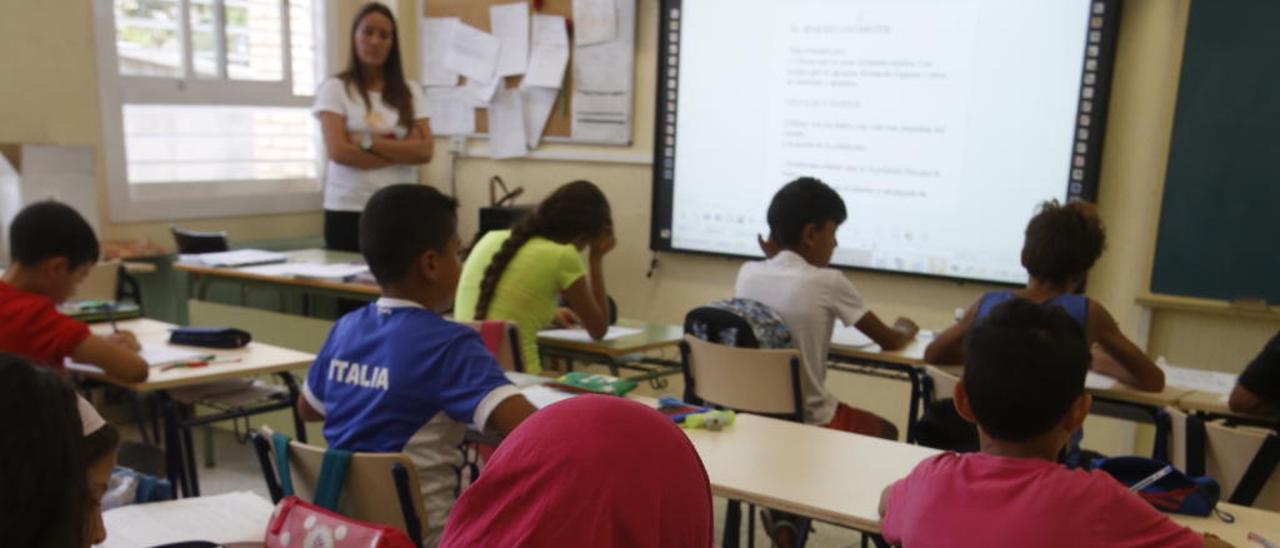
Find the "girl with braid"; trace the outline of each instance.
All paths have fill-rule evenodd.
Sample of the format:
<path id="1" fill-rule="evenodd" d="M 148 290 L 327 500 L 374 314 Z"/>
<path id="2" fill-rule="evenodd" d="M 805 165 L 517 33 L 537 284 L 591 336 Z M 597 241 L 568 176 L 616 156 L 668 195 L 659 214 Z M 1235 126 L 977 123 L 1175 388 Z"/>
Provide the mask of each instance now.
<path id="1" fill-rule="evenodd" d="M 556 321 L 560 323 L 579 322 L 593 338 L 601 339 L 608 330 L 608 300 L 604 282 L 603 257 L 616 246 L 609 203 L 598 187 L 591 182 L 578 180 L 561 186 L 543 201 L 533 213 L 525 217 L 511 229 L 487 233 L 475 244 L 464 265 L 455 301 L 454 316 L 460 321 L 503 320 L 515 322 L 520 329 L 523 359 L 527 373 L 541 372 L 536 332 Z M 563 295 L 572 313 L 557 314 L 557 301 Z M 589 270 L 582 260 L 581 251 L 589 248 Z"/>

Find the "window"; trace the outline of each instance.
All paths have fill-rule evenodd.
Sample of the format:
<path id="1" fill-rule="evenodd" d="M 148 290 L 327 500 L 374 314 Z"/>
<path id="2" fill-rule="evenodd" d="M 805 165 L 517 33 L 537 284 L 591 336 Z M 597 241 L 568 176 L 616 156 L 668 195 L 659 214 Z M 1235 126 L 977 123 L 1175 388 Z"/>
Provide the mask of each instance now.
<path id="1" fill-rule="evenodd" d="M 310 114 L 311 97 L 323 71 L 322 39 L 326 25 L 322 0 L 106 0 L 94 3 L 102 94 L 104 143 L 113 220 L 122 221 L 318 210 L 322 149 L 317 126 Z"/>

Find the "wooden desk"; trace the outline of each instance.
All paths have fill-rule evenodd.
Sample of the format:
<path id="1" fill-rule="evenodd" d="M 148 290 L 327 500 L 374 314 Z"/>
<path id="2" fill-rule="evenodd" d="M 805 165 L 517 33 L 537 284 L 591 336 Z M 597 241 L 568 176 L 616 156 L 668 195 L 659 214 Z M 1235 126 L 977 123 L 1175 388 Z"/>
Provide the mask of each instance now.
<path id="1" fill-rule="evenodd" d="M 922 330 L 909 344 L 899 350 L 885 351 L 875 343 L 859 346 L 841 344 L 834 337 L 828 356 L 832 369 L 859 374 L 865 374 L 910 382 L 907 420 L 904 439 L 909 443 L 915 443 L 915 431 L 922 409 L 922 403 L 927 403 L 923 368 L 925 364 L 924 351 L 935 335 L 932 331 Z"/>
<path id="2" fill-rule="evenodd" d="M 205 367 L 172 369 L 165 371 L 152 367 L 147 381 L 139 383 L 124 383 L 107 377 L 97 368 L 78 365 L 71 366 L 70 370 L 89 378 L 117 385 L 141 393 L 168 390 L 223 380 L 309 368 L 315 356 L 311 354 L 255 342 L 251 342 L 245 347 L 237 349 L 199 349 L 216 355 L 218 360 L 240 360 L 232 363 L 216 363 Z M 169 330 L 176 326 L 147 318 L 116 322 L 120 329 L 132 331 L 143 345 L 168 345 Z M 103 335 L 111 333 L 111 326 L 107 322 L 91 326 L 92 333 Z"/>
<path id="3" fill-rule="evenodd" d="M 685 430 L 698 452 L 707 470 L 714 494 L 873 533 L 880 530 L 878 507 L 881 491 L 891 483 L 907 475 L 920 461 L 937 454 L 938 450 L 871 437 L 747 414 L 738 414 L 734 425 L 718 432 L 696 429 Z"/>
<path id="4" fill-rule="evenodd" d="M 1234 523 L 1227 523 L 1215 515 L 1200 517 L 1177 515 L 1169 515 L 1173 520 L 1182 525 L 1189 527 L 1196 532 L 1212 534 L 1238 548 L 1258 547 L 1261 545 L 1248 539 L 1249 532 L 1257 533 L 1272 543 L 1280 543 L 1280 514 L 1273 512 L 1221 502 L 1216 506 L 1220 511 L 1228 513 L 1235 517 Z"/>
<path id="5" fill-rule="evenodd" d="M 190 274 L 193 279 L 192 289 L 194 298 L 204 300 L 208 285 L 213 280 L 220 279 L 253 282 L 292 287 L 363 297 L 380 297 L 380 288 L 373 284 L 353 282 L 339 282 L 256 273 L 243 268 L 215 267 L 179 262 L 174 264 L 174 269 Z M 289 263 L 329 264 L 363 263 L 361 254 L 320 249 L 305 249 L 284 252 Z"/>
<path id="6" fill-rule="evenodd" d="M 187 496 L 199 496 L 199 490 L 193 443 L 190 434 L 191 427 L 282 409 L 292 409 L 299 393 L 296 381 L 290 371 L 307 368 L 315 359 L 314 355 L 260 343 L 253 342 L 240 349 L 206 349 L 220 360 L 239 359 L 237 362 L 211 364 L 203 367 L 169 369 L 151 368 L 148 380 L 140 383 L 126 383 L 107 377 L 96 367 L 81 365 L 69 366 L 69 370 L 89 378 L 123 387 L 141 393 L 155 393 L 161 402 L 163 413 L 166 471 L 176 496 L 179 489 Z M 169 396 L 168 390 L 207 384 L 218 381 L 255 376 L 275 373 L 288 389 L 287 401 L 279 401 L 226 411 L 209 416 L 195 417 L 190 404 L 180 403 Z M 137 319 L 117 322 L 120 329 L 132 331 L 143 345 L 167 345 L 171 324 L 148 319 Z M 96 324 L 90 328 L 95 334 L 104 335 L 111 332 L 111 324 Z M 294 418 L 299 440 L 305 442 L 305 427 L 295 413 Z"/>
<path id="7" fill-rule="evenodd" d="M 683 338 L 683 330 L 681 326 L 622 319 L 617 325 L 642 329 L 641 333 L 604 341 L 583 342 L 543 337 L 538 338 L 539 353 L 544 358 L 560 358 L 568 361 L 568 369 L 572 372 L 574 362 L 599 363 L 609 366 L 612 375 L 618 376 L 620 368 L 642 373 L 628 380 L 647 381 L 656 389 L 665 388 L 668 384 L 666 376 L 680 373 L 681 361 L 648 356 L 644 353 L 656 350 L 677 347 Z"/>

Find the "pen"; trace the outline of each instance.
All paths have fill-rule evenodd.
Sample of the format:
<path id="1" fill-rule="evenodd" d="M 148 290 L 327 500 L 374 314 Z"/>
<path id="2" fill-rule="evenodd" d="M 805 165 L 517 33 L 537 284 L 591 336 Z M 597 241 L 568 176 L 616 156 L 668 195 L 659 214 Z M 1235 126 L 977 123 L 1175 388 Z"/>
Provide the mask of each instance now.
<path id="1" fill-rule="evenodd" d="M 1151 485 L 1172 472 L 1172 466 L 1167 465 L 1144 479 L 1136 483 L 1129 488 L 1130 491 L 1136 493 Z"/>

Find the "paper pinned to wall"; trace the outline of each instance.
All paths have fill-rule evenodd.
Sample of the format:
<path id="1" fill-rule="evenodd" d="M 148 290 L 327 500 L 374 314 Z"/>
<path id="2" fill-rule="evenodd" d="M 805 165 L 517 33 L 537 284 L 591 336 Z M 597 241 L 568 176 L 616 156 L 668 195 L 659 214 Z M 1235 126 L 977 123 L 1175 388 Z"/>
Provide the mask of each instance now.
<path id="1" fill-rule="evenodd" d="M 485 107 L 488 103 L 492 101 L 494 94 L 499 87 L 503 80 L 501 77 L 495 77 L 492 81 L 484 82 L 474 79 L 468 78 L 462 87 L 465 97 L 473 107 Z"/>
<path id="2" fill-rule="evenodd" d="M 454 28 L 444 60 L 446 67 L 467 77 L 483 82 L 491 82 L 494 78 L 499 48 L 499 40 L 492 35 L 469 25 L 460 22 Z"/>
<path id="3" fill-rule="evenodd" d="M 580 46 L 602 43 L 612 41 L 617 37 L 617 14 L 614 0 L 573 0 L 573 16 L 575 32 L 576 44 Z"/>
<path id="4" fill-rule="evenodd" d="M 452 41 L 454 31 L 460 23 L 460 19 L 455 17 L 422 18 L 423 30 L 419 35 L 420 39 L 420 52 L 422 83 L 426 86 L 456 86 L 459 74 L 445 65 L 445 57 Z"/>
<path id="5" fill-rule="evenodd" d="M 632 65 L 626 61 L 634 54 L 631 44 L 619 41 L 602 44 L 574 48 L 573 77 L 575 89 L 598 92 L 626 92 L 630 90 Z"/>
<path id="6" fill-rule="evenodd" d="M 496 70 L 498 77 L 523 74 L 527 66 L 529 53 L 530 27 L 529 5 L 525 2 L 490 6 L 490 25 L 500 44 Z"/>
<path id="7" fill-rule="evenodd" d="M 488 109 L 489 119 L 489 147 L 491 157 L 495 159 L 522 157 L 526 155 L 527 149 L 522 100 L 518 90 L 499 89 Z"/>
<path id="8" fill-rule="evenodd" d="M 631 140 L 630 116 L 631 100 L 630 94 L 625 92 L 590 92 L 576 89 L 573 94 L 572 107 L 572 134 L 575 140 L 620 144 L 629 144 Z"/>
<path id="9" fill-rule="evenodd" d="M 429 89 L 426 95 L 428 112 L 432 133 L 436 135 L 469 135 L 475 133 L 475 110 L 471 100 L 461 87 L 442 88 Z"/>
<path id="10" fill-rule="evenodd" d="M 541 87 L 559 89 L 562 85 L 566 68 L 569 60 L 569 41 L 564 17 L 538 14 L 533 16 L 530 53 L 526 73 L 521 83 L 521 87 Z"/>
<path id="11" fill-rule="evenodd" d="M 530 149 L 534 149 L 539 145 L 549 117 L 559 95 L 560 91 L 554 88 L 523 88 L 519 90 L 521 95 L 527 144 Z"/>

